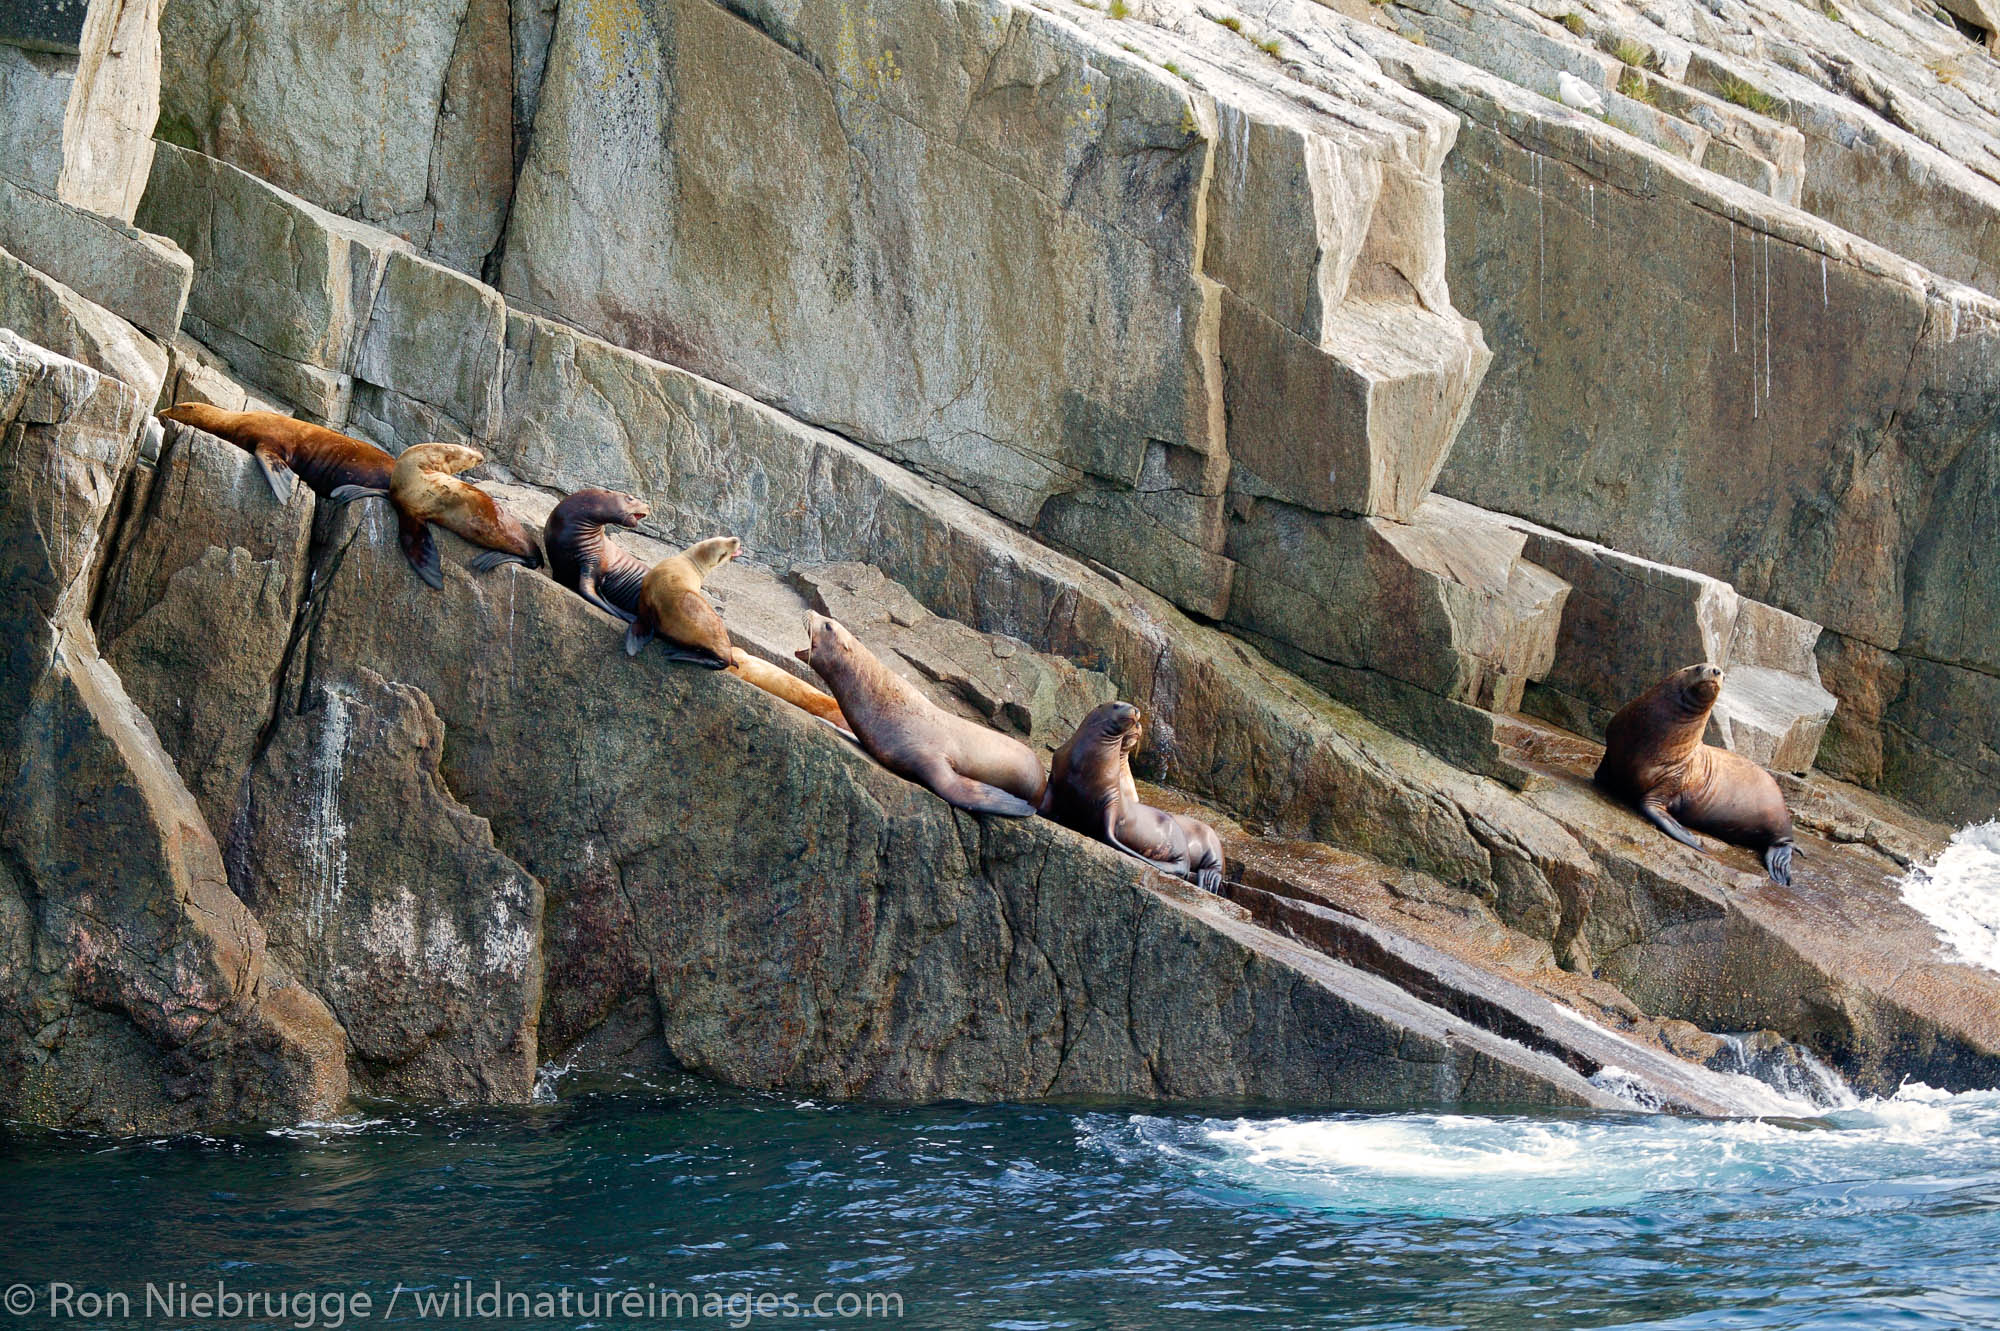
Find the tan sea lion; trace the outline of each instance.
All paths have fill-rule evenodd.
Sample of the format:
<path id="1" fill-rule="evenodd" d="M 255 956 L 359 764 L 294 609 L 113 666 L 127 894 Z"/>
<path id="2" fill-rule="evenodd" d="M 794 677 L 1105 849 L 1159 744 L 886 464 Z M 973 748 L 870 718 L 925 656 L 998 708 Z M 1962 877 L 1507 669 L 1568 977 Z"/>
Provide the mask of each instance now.
<path id="1" fill-rule="evenodd" d="M 1634 806 L 1647 820 L 1674 839 L 1695 849 L 1705 849 L 1686 829 L 1692 828 L 1759 852 L 1773 882 L 1790 884 L 1794 841 L 1792 820 L 1777 782 L 1762 767 L 1734 753 L 1702 743 L 1706 723 L 1720 691 L 1723 669 L 1707 662 L 1676 671 L 1619 710 L 1607 727 L 1605 754 L 1592 779 L 1606 794 Z"/>
<path id="2" fill-rule="evenodd" d="M 537 569 L 542 561 L 539 548 L 525 526 L 498 506 L 492 497 L 478 487 L 457 479 L 457 474 L 481 463 L 485 457 L 477 448 L 430 441 L 412 446 L 396 457 L 386 493 L 398 511 L 400 547 L 421 580 L 436 589 L 443 587 L 440 558 L 428 525 L 434 523 L 487 550 L 470 562 L 481 573 L 510 562 Z M 333 496 L 345 500 L 381 492 L 357 486 L 343 486 Z"/>
<path id="3" fill-rule="evenodd" d="M 998 732 L 947 713 L 890 670 L 840 624 L 822 615 L 808 614 L 807 626 L 811 647 L 796 653 L 824 679 L 862 747 L 890 771 L 926 787 L 957 808 L 1014 817 L 1033 816 L 1047 784 L 1040 760 L 1026 745 Z"/>
<path id="4" fill-rule="evenodd" d="M 1212 892 L 1221 891 L 1225 861 L 1219 836 L 1207 823 L 1142 804 L 1130 768 L 1130 756 L 1140 743 L 1143 717 L 1137 706 L 1120 701 L 1100 704 L 1086 716 L 1073 736 L 1055 753 L 1040 811 L 1043 815 Z"/>
<path id="5" fill-rule="evenodd" d="M 544 544 L 552 577 L 591 603 L 630 624 L 635 618 L 648 565 L 619 547 L 605 534 L 605 527 L 614 524 L 631 530 L 650 513 L 647 505 L 635 496 L 596 488 L 581 489 L 563 499 L 550 514 L 544 527 Z"/>
<path id="6" fill-rule="evenodd" d="M 624 641 L 628 655 L 635 655 L 658 634 L 669 657 L 717 669 L 728 669 L 735 661 L 735 650 L 722 620 L 700 589 L 714 567 L 741 554 L 741 542 L 731 535 L 708 538 L 653 565 L 642 577 L 638 605 Z"/>
<path id="7" fill-rule="evenodd" d="M 386 491 L 395 459 L 387 452 L 366 442 L 296 418 L 266 411 L 229 411 L 205 403 L 182 403 L 157 413 L 161 419 L 180 422 L 214 435 L 249 451 L 258 463 L 274 496 L 282 503 L 289 501 L 295 476 L 322 498 L 332 498 L 336 490 L 351 486 Z"/>

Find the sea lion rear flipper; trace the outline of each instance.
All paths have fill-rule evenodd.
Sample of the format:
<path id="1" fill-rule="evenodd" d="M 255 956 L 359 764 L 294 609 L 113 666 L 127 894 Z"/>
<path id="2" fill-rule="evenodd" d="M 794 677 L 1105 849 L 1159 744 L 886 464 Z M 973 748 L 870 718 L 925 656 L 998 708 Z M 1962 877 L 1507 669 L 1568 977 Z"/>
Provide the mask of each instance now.
<path id="1" fill-rule="evenodd" d="M 473 558 L 469 563 L 475 570 L 483 573 L 490 572 L 503 564 L 513 563 L 528 567 L 528 562 L 524 557 L 504 550 L 488 550 Z"/>
<path id="2" fill-rule="evenodd" d="M 1777 884 L 1787 886 L 1791 885 L 1791 864 L 1795 847 L 1789 842 L 1779 842 L 1767 847 L 1763 855 L 1763 860 L 1770 878 Z"/>
<path id="3" fill-rule="evenodd" d="M 1649 800 L 1640 804 L 1639 811 L 1652 824 L 1678 842 L 1697 850 L 1705 851 L 1705 847 L 1674 818 L 1663 806 Z"/>
<path id="4" fill-rule="evenodd" d="M 443 586 L 440 557 L 428 523 L 421 519 L 399 512 L 399 544 L 417 576 L 433 589 L 442 590 Z"/>
<path id="5" fill-rule="evenodd" d="M 1001 789 L 959 774 L 940 756 L 933 762 L 927 763 L 920 774 L 923 783 L 941 798 L 955 807 L 978 813 L 986 813 L 1010 817 L 1031 817 L 1037 812 L 1035 806 Z"/>
<path id="6" fill-rule="evenodd" d="M 280 504 L 287 504 L 293 494 L 295 479 L 289 468 L 271 458 L 261 451 L 256 451 L 254 455 L 274 496 Z"/>
<path id="7" fill-rule="evenodd" d="M 389 498 L 389 492 L 385 489 L 349 484 L 334 488 L 327 497 L 330 501 L 343 504 L 366 498 Z"/>

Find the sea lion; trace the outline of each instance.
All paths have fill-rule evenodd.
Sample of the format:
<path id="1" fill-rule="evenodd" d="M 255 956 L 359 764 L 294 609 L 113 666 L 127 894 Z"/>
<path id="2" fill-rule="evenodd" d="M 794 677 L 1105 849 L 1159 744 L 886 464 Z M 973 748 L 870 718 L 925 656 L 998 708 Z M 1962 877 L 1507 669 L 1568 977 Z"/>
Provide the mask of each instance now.
<path id="1" fill-rule="evenodd" d="M 540 567 L 541 553 L 529 531 L 480 488 L 457 479 L 457 474 L 481 463 L 485 456 L 477 449 L 449 443 L 431 442 L 413 445 L 395 458 L 386 493 L 398 512 L 400 546 L 420 579 L 437 590 L 443 587 L 440 558 L 428 525 L 434 523 L 487 550 L 470 562 L 483 573 L 504 563 L 517 562 L 531 569 Z M 342 486 L 333 495 L 343 501 L 383 492 L 359 486 Z"/>
<path id="2" fill-rule="evenodd" d="M 249 451 L 257 461 L 275 498 L 281 503 L 289 501 L 295 476 L 322 498 L 332 498 L 336 490 L 351 486 L 371 490 L 387 490 L 395 459 L 385 451 L 369 443 L 302 420 L 267 411 L 229 411 L 208 404 L 190 402 L 176 405 L 158 413 L 160 419 L 181 422 L 216 436 Z"/>
<path id="3" fill-rule="evenodd" d="M 544 544 L 553 578 L 601 609 L 630 624 L 635 619 L 647 565 L 612 542 L 603 531 L 608 524 L 634 529 L 649 513 L 649 507 L 636 496 L 587 487 L 564 498 L 549 515 L 544 530 Z"/>
<path id="4" fill-rule="evenodd" d="M 806 622 L 811 646 L 796 653 L 824 679 L 862 747 L 888 770 L 926 787 L 957 808 L 1020 818 L 1035 814 L 1047 782 L 1040 760 L 1024 743 L 944 711 L 884 665 L 843 626 L 823 615 L 808 614 Z"/>
<path id="5" fill-rule="evenodd" d="M 1055 752 L 1040 813 L 1167 872 L 1190 880 L 1205 891 L 1220 892 L 1225 861 L 1219 836 L 1207 823 L 1140 803 L 1129 761 L 1141 738 L 1143 717 L 1137 706 L 1120 701 L 1100 704 L 1085 717 L 1072 738 Z"/>
<path id="6" fill-rule="evenodd" d="M 1647 820 L 1674 839 L 1695 849 L 1705 849 L 1686 829 L 1691 828 L 1759 852 L 1772 881 L 1788 886 L 1794 848 L 1793 823 L 1780 789 L 1768 771 L 1737 754 L 1702 743 L 1706 723 L 1720 691 L 1723 669 L 1707 662 L 1677 670 L 1618 711 L 1607 728 L 1605 752 L 1592 780 L 1610 796 L 1634 806 Z"/>
<path id="7" fill-rule="evenodd" d="M 710 537 L 653 565 L 642 578 L 637 609 L 628 626 L 624 647 L 628 655 L 635 655 L 658 634 L 667 653 L 672 658 L 720 670 L 729 668 L 735 662 L 735 650 L 720 616 L 700 590 L 712 568 L 741 554 L 741 542 L 734 536 Z"/>

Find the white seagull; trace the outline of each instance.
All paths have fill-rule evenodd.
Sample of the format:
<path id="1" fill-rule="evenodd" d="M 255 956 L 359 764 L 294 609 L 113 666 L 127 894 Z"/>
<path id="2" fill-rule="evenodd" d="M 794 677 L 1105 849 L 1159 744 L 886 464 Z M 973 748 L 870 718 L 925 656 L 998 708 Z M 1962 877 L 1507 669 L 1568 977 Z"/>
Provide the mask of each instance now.
<path id="1" fill-rule="evenodd" d="M 1566 71 L 1559 71 L 1557 81 L 1560 101 L 1565 105 L 1597 115 L 1605 114 L 1605 105 L 1600 93 L 1582 80 Z"/>

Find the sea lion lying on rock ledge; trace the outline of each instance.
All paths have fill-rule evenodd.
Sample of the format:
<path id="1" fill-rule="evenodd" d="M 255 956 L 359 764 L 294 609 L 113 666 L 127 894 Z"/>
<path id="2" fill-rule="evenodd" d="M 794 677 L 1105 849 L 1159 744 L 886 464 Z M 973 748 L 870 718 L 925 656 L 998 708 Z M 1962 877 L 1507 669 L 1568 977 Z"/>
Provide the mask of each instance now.
<path id="1" fill-rule="evenodd" d="M 626 654 L 635 655 L 656 636 L 663 638 L 663 648 L 670 657 L 714 669 L 726 669 L 733 663 L 735 650 L 720 616 L 700 590 L 713 567 L 741 555 L 741 541 L 732 535 L 707 538 L 655 564 L 642 577 L 636 610 L 630 621 L 625 639 Z"/>
<path id="2" fill-rule="evenodd" d="M 1225 860 L 1219 837 L 1208 824 L 1142 804 L 1130 768 L 1130 756 L 1141 739 L 1143 718 L 1139 708 L 1121 700 L 1098 705 L 1084 719 L 1073 736 L 1054 754 L 1041 814 L 1213 893 L 1221 890 Z"/>
<path id="3" fill-rule="evenodd" d="M 532 569 L 541 567 L 541 551 L 524 525 L 500 508 L 490 495 L 456 476 L 484 461 L 484 454 L 477 449 L 449 443 L 429 442 L 413 445 L 395 458 L 386 493 L 398 512 L 400 547 L 419 578 L 434 589 L 443 589 L 440 558 L 428 525 L 434 523 L 487 550 L 470 562 L 483 573 L 510 561 Z M 342 502 L 385 493 L 379 489 L 348 484 L 335 490 L 331 497 Z"/>
<path id="4" fill-rule="evenodd" d="M 251 452 L 280 505 L 290 500 L 295 476 L 322 498 L 332 498 L 336 491 L 349 487 L 386 493 L 396 458 L 369 443 L 302 420 L 267 411 L 231 411 L 203 403 L 181 403 L 158 413 L 159 418 L 189 425 Z"/>
<path id="5" fill-rule="evenodd" d="M 806 624 L 811 646 L 796 653 L 824 679 L 863 748 L 889 771 L 926 787 L 954 806 L 968 811 L 1024 818 L 1036 813 L 1047 784 L 1036 754 L 1018 740 L 945 712 L 887 667 L 838 622 L 819 614 L 807 614 Z"/>
<path id="6" fill-rule="evenodd" d="M 1795 841 L 1791 816 L 1776 781 L 1762 767 L 1734 753 L 1704 743 L 1702 737 L 1722 683 L 1723 669 L 1705 662 L 1674 672 L 1618 711 L 1607 727 L 1605 753 L 1592 779 L 1605 793 L 1635 807 L 1646 819 L 1675 840 L 1696 849 L 1705 849 L 1686 829 L 1692 828 L 1759 852 L 1773 882 L 1788 886 Z"/>

